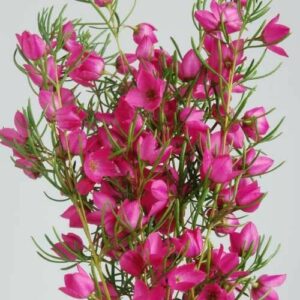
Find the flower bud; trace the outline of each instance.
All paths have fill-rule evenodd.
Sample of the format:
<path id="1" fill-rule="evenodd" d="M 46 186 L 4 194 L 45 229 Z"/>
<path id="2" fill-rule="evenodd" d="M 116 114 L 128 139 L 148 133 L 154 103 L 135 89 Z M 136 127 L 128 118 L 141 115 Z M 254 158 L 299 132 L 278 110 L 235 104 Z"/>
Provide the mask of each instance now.
<path id="1" fill-rule="evenodd" d="M 112 0 L 95 0 L 95 4 L 99 6 L 100 7 L 104 7 L 112 3 L 114 1 Z"/>
<path id="2" fill-rule="evenodd" d="M 27 58 L 34 61 L 38 60 L 44 56 L 46 52 L 46 44 L 44 40 L 39 36 L 35 34 L 31 34 L 30 32 L 26 31 L 24 31 L 21 35 L 17 34 L 17 38 L 23 53 L 26 57 Z"/>
<path id="3" fill-rule="evenodd" d="M 241 256 L 246 253 L 250 251 L 250 252 L 253 256 L 255 254 L 258 247 L 259 241 L 259 235 L 256 227 L 252 222 L 248 222 L 243 228 L 240 233 L 231 233 L 230 237 L 231 247 L 231 251 L 238 253 Z"/>

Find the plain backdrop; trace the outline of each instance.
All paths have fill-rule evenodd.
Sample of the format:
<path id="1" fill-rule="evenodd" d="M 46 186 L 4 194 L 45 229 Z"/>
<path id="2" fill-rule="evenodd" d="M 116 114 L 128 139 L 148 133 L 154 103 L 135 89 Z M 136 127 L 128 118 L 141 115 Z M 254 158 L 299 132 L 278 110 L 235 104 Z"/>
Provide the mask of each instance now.
<path id="1" fill-rule="evenodd" d="M 284 44 L 290 56 L 288 60 L 270 53 L 262 69 L 263 73 L 269 71 L 280 61 L 284 62 L 282 68 L 273 76 L 258 83 L 258 88 L 250 105 L 264 105 L 269 109 L 275 107 L 277 108 L 270 119 L 273 126 L 284 115 L 286 119 L 282 129 L 283 135 L 271 144 L 265 145 L 264 150 L 278 162 L 287 161 L 280 170 L 265 177 L 261 182 L 264 191 L 268 191 L 268 195 L 260 209 L 253 217 L 261 233 L 273 236 L 274 247 L 278 243 L 282 244 L 281 252 L 264 271 L 272 274 L 288 273 L 287 284 L 279 290 L 282 300 L 298 300 L 300 261 L 299 249 L 300 243 L 298 230 L 300 206 L 298 197 L 300 160 L 299 156 L 299 119 L 300 102 L 299 98 L 300 46 L 299 32 L 300 28 L 299 3 L 294 0 L 275 0 L 269 17 L 281 12 L 281 21 L 292 28 L 293 34 Z M 68 299 L 58 291 L 58 287 L 63 285 L 63 272 L 59 271 L 59 265 L 47 263 L 37 256 L 30 236 L 34 236 L 45 247 L 43 233 L 51 233 L 52 226 L 63 232 L 67 231 L 66 222 L 58 217 L 66 207 L 66 204 L 59 204 L 49 201 L 43 194 L 44 190 L 55 195 L 52 188 L 43 180 L 33 181 L 24 176 L 22 172 L 14 168 L 10 158 L 10 150 L 0 147 L 0 183 L 1 187 L 0 230 L 1 245 L 0 250 L 0 275 L 1 299 L 12 300 L 22 299 L 29 300 L 53 300 Z M 0 80 L 1 92 L 0 127 L 12 125 L 14 112 L 26 104 L 29 96 L 37 106 L 37 100 L 31 93 L 25 79 L 14 66 L 12 58 L 16 43 L 15 34 L 26 29 L 37 32 L 36 15 L 42 8 L 54 5 L 58 8 L 68 3 L 67 16 L 95 20 L 96 16 L 90 7 L 72 0 L 44 0 L 8 1 L 0 0 L 1 5 L 0 14 Z M 190 15 L 192 0 L 138 0 L 137 8 L 129 23 L 133 25 L 144 21 L 152 23 L 157 27 L 161 45 L 166 49 L 173 50 L 169 36 L 174 36 L 183 50 L 190 48 L 190 37 L 195 34 Z M 131 0 L 120 0 L 123 10 L 128 9 Z M 123 48 L 128 49 L 132 46 L 123 40 Z"/>

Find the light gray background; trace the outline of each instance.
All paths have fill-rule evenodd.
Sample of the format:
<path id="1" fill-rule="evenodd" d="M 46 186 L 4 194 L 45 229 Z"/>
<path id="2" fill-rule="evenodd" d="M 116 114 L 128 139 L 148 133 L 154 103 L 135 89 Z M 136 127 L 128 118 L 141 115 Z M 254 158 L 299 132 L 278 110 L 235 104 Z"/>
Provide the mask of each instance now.
<path id="1" fill-rule="evenodd" d="M 268 191 L 269 195 L 254 217 L 260 232 L 272 235 L 275 243 L 282 243 L 282 249 L 280 253 L 265 271 L 271 273 L 279 273 L 284 272 L 288 274 L 288 282 L 280 290 L 281 300 L 298 300 L 300 261 L 299 249 L 300 245 L 298 229 L 300 205 L 298 197 L 299 183 L 299 116 L 300 104 L 298 95 L 300 66 L 299 62 L 300 44 L 299 34 L 300 24 L 299 12 L 300 6 L 296 0 L 274 0 L 271 16 L 281 12 L 281 21 L 292 28 L 293 36 L 284 44 L 290 55 L 290 59 L 284 61 L 284 65 L 276 75 L 260 82 L 257 92 L 253 99 L 253 104 L 264 104 L 267 108 L 278 107 L 271 119 L 272 125 L 283 116 L 287 116 L 283 127 L 284 135 L 270 145 L 266 145 L 264 149 L 278 162 L 285 160 L 288 161 L 280 170 L 267 176 L 262 181 L 264 191 Z M 66 223 L 58 218 L 66 206 L 50 202 L 43 196 L 43 191 L 54 191 L 44 180 L 30 181 L 18 170 L 14 168 L 9 158 L 10 150 L 0 148 L 1 211 L 0 224 L 1 252 L 0 276 L 1 298 L 6 300 L 27 299 L 35 300 L 68 299 L 56 289 L 63 284 L 63 272 L 59 272 L 59 266 L 45 262 L 34 253 L 35 248 L 30 239 L 31 234 L 43 243 L 43 233 L 49 233 L 53 225 L 63 231 L 67 228 Z M 89 20 L 96 16 L 89 7 L 71 0 L 45 0 L 7 1 L 1 0 L 0 19 L 0 75 L 1 95 L 0 126 L 12 126 L 14 112 L 24 105 L 31 94 L 25 79 L 13 65 L 12 56 L 15 46 L 14 34 L 25 29 L 36 31 L 36 14 L 44 7 L 52 5 L 59 7 L 66 3 L 70 4 L 67 13 L 70 17 L 81 17 Z M 142 21 L 150 22 L 159 28 L 159 35 L 161 43 L 166 49 L 170 49 L 169 35 L 175 36 L 182 49 L 187 49 L 194 31 L 190 17 L 191 0 L 138 0 L 138 6 L 130 24 L 136 24 Z M 281 58 L 270 53 L 264 67 L 265 71 L 271 69 Z M 131 1 L 121 0 L 125 8 Z M 38 100 L 33 98 L 33 103 Z"/>

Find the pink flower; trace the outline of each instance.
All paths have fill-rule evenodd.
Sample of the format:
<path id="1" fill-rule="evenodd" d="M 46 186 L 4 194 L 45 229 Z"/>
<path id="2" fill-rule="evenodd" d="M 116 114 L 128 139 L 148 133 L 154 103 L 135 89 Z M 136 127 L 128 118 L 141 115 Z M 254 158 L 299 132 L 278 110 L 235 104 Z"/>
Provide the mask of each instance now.
<path id="1" fill-rule="evenodd" d="M 93 81 L 95 81 L 99 79 L 103 72 L 104 68 L 104 62 L 103 58 L 96 53 L 94 52 L 88 53 L 84 53 L 83 56 L 80 50 L 79 52 L 76 56 L 76 60 L 80 59 L 80 61 L 77 65 L 75 69 L 69 74 L 71 78 L 71 79 L 80 84 L 88 87 L 93 86 Z"/>
<path id="2" fill-rule="evenodd" d="M 140 44 L 145 37 L 149 37 L 153 44 L 157 42 L 158 41 L 157 38 L 154 33 L 156 30 L 154 26 L 150 24 L 146 23 L 142 23 L 138 25 L 137 25 L 134 31 L 133 37 L 134 41 L 138 44 Z"/>
<path id="3" fill-rule="evenodd" d="M 197 20 L 204 29 L 205 31 L 210 32 L 215 31 L 220 29 L 221 24 L 223 22 L 228 34 L 233 33 L 240 30 L 242 26 L 242 22 L 236 3 L 231 3 L 233 2 L 227 3 L 219 4 L 214 0 L 213 0 L 210 7 L 211 11 L 204 10 L 200 10 L 196 11 L 195 16 Z"/>
<path id="4" fill-rule="evenodd" d="M 72 49 L 72 44 L 73 46 L 74 41 L 76 41 L 77 35 L 74 26 L 74 24 L 70 21 L 63 25 L 62 31 L 65 45 L 64 46 L 68 52 L 69 51 Z"/>
<path id="5" fill-rule="evenodd" d="M 33 158 L 21 158 L 23 157 L 16 159 L 15 164 L 16 167 L 22 169 L 25 174 L 26 175 L 30 178 L 32 179 L 36 179 L 42 175 L 36 169 L 35 165 L 37 164 L 37 160 Z"/>
<path id="6" fill-rule="evenodd" d="M 166 84 L 163 80 L 155 77 L 151 74 L 141 69 L 137 77 L 137 88 L 132 88 L 127 94 L 125 100 L 133 107 L 145 108 L 145 110 L 152 111 L 159 107 L 165 90 Z"/>
<path id="7" fill-rule="evenodd" d="M 118 168 L 115 163 L 111 160 L 109 159 L 110 153 L 111 152 L 107 149 L 102 149 L 95 152 L 93 152 L 87 155 L 84 162 L 84 170 L 87 177 L 94 182 L 99 182 L 103 179 L 102 178 L 107 176 L 114 177 L 119 176 L 120 172 Z"/>
<path id="8" fill-rule="evenodd" d="M 2 140 L 1 142 L 2 144 L 11 148 L 16 144 L 23 145 L 26 143 L 28 136 L 28 130 L 29 130 L 28 126 L 28 122 L 24 115 L 24 114 L 19 111 L 17 111 L 14 118 L 14 122 L 16 129 L 10 128 L 4 128 L 0 130 L 0 137 Z"/>
<path id="9" fill-rule="evenodd" d="M 66 274 L 64 279 L 65 283 L 65 287 L 61 287 L 60 290 L 64 293 L 74 298 L 79 299 L 85 299 L 89 297 L 94 291 L 95 289 L 94 282 L 89 275 L 85 272 L 83 268 L 78 265 L 77 267 L 78 271 L 77 273 L 70 274 Z"/>
<path id="10" fill-rule="evenodd" d="M 264 299 L 265 300 L 279 300 L 279 297 L 277 293 L 274 289 L 275 287 L 279 287 L 280 286 L 284 283 L 286 279 L 286 275 L 263 275 L 258 278 L 257 282 L 253 285 L 253 287 L 251 291 L 251 295 L 253 299 L 254 300 Z"/>
<path id="11" fill-rule="evenodd" d="M 259 244 L 259 235 L 256 227 L 252 222 L 248 222 L 243 228 L 240 233 L 235 232 L 230 234 L 231 249 L 232 251 L 237 253 L 241 256 L 246 253 L 250 251 L 251 255 L 255 254 Z"/>
<path id="12" fill-rule="evenodd" d="M 209 179 L 216 183 L 225 183 L 229 181 L 230 181 L 237 176 L 238 176 L 239 172 L 233 170 L 233 164 L 231 156 L 229 154 L 213 156 L 207 149 L 204 153 L 203 158 L 203 163 L 201 169 L 202 178 L 208 176 Z"/>
<path id="13" fill-rule="evenodd" d="M 262 40 L 269 50 L 270 50 L 282 56 L 286 56 L 287 57 L 288 55 L 285 50 L 281 47 L 277 46 L 278 42 L 279 43 L 287 37 L 290 33 L 290 28 L 284 25 L 278 23 L 280 15 L 278 15 L 272 19 L 264 28 L 261 36 Z"/>
<path id="14" fill-rule="evenodd" d="M 75 99 L 73 94 L 71 90 L 63 88 L 62 87 L 59 93 L 41 89 L 39 95 L 39 102 L 44 111 L 46 117 L 49 121 L 53 121 L 54 120 L 56 115 L 56 111 L 60 108 L 73 104 Z"/>
<path id="15" fill-rule="evenodd" d="M 63 218 L 69 220 L 69 226 L 73 228 L 82 228 L 82 223 L 79 215 L 75 206 L 73 205 L 71 205 L 71 206 L 67 208 L 61 216 Z"/>
<path id="16" fill-rule="evenodd" d="M 159 233 L 157 232 L 152 232 L 148 237 L 145 243 L 142 251 L 144 260 L 147 264 L 151 265 L 155 268 L 159 268 L 164 260 L 165 260 L 167 254 L 169 250 L 168 250 L 167 246 L 165 246 Z"/>
<path id="17" fill-rule="evenodd" d="M 146 282 L 137 279 L 135 283 L 133 300 L 165 300 L 165 290 L 162 286 L 158 286 L 150 288 L 144 283 Z"/>
<path id="18" fill-rule="evenodd" d="M 47 60 L 46 70 L 47 74 L 47 78 L 43 78 L 43 77 L 40 71 L 34 67 L 35 66 L 25 64 L 24 67 L 29 77 L 32 81 L 35 84 L 40 87 L 47 83 L 50 86 L 58 80 L 59 80 L 62 74 L 62 66 L 57 66 L 56 62 L 52 56 L 49 56 Z"/>
<path id="19" fill-rule="evenodd" d="M 196 300 L 206 300 L 210 299 L 219 300 L 228 300 L 227 294 L 226 290 L 222 289 L 218 284 L 214 283 L 210 284 L 207 284 L 202 290 Z"/>
<path id="20" fill-rule="evenodd" d="M 162 163 L 166 161 L 169 157 L 173 148 L 170 146 L 164 148 L 158 146 L 158 143 L 152 133 L 146 133 L 141 137 L 139 139 L 137 145 L 139 155 L 141 160 L 147 162 L 151 165 L 152 165 L 156 162 Z M 159 161 L 157 160 L 160 159 Z"/>
<path id="21" fill-rule="evenodd" d="M 85 119 L 86 115 L 86 113 L 78 107 L 74 105 L 68 105 L 57 110 L 56 113 L 56 118 L 57 124 L 59 129 L 64 130 L 75 130 L 81 127 L 84 119 Z"/>
<path id="22" fill-rule="evenodd" d="M 109 211 L 113 211 L 117 206 L 116 201 L 112 195 L 111 194 L 100 191 L 97 191 L 93 192 L 93 201 L 97 208 L 100 210 L 101 214 L 104 214 Z"/>
<path id="23" fill-rule="evenodd" d="M 257 181 L 252 181 L 249 179 L 241 179 L 240 183 L 239 184 L 237 193 L 236 198 L 236 202 L 240 209 L 245 212 L 253 212 L 258 209 L 259 206 L 264 195 L 264 194 L 260 192 L 260 188 L 258 185 Z"/>
<path id="24" fill-rule="evenodd" d="M 62 234 L 62 237 L 63 241 L 55 244 L 52 249 L 55 252 L 62 258 L 66 258 L 71 261 L 75 261 L 77 257 L 76 253 L 77 254 L 78 254 L 82 252 L 84 246 L 81 238 L 77 235 L 73 233 L 69 233 L 66 235 Z"/>
<path id="25" fill-rule="evenodd" d="M 114 1 L 112 0 L 95 0 L 95 4 L 96 4 L 100 7 L 104 7 L 112 3 Z"/>
<path id="26" fill-rule="evenodd" d="M 131 250 L 129 250 L 123 254 L 120 259 L 120 263 L 121 269 L 128 273 L 129 274 L 136 277 L 141 275 L 144 269 L 145 265 L 143 258 L 139 252 Z"/>
<path id="27" fill-rule="evenodd" d="M 36 34 L 32 34 L 28 31 L 24 31 L 21 35 L 17 34 L 17 38 L 23 53 L 26 57 L 27 58 L 34 61 L 38 60 L 44 56 L 46 52 L 46 44 L 44 40 L 41 37 Z"/>
<path id="28" fill-rule="evenodd" d="M 29 132 L 28 134 L 29 127 L 28 122 L 25 116 L 22 112 L 18 111 L 17 111 L 14 118 L 14 124 L 18 133 L 22 138 L 27 139 Z"/>
<path id="29" fill-rule="evenodd" d="M 212 271 L 216 271 L 220 272 L 225 275 L 231 273 L 238 267 L 239 263 L 239 258 L 237 253 L 232 252 L 226 253 L 224 250 L 223 245 L 221 245 L 220 248 L 212 251 L 211 260 L 212 258 Z"/>
<path id="30" fill-rule="evenodd" d="M 183 292 L 186 292 L 192 288 L 199 284 L 205 280 L 206 275 L 203 271 L 197 270 L 195 265 L 192 262 L 191 264 L 181 265 L 183 266 L 175 267 L 167 276 L 167 280 L 168 284 L 172 289 Z"/>
<path id="31" fill-rule="evenodd" d="M 128 53 L 123 56 L 122 55 L 118 56 L 117 60 L 116 61 L 116 67 L 117 71 L 121 74 L 126 74 L 134 70 L 134 69 L 135 68 L 130 65 L 135 62 L 137 59 L 136 55 Z"/>
<path id="32" fill-rule="evenodd" d="M 201 254 L 203 247 L 203 242 L 200 228 L 197 228 L 193 230 L 190 229 L 186 229 L 182 236 L 176 239 L 171 239 L 174 244 L 176 248 L 177 252 L 182 254 L 186 257 L 190 257 L 190 258 L 199 256 Z"/>
<path id="33" fill-rule="evenodd" d="M 95 184 L 95 183 L 90 180 L 87 178 L 82 178 L 76 185 L 76 189 L 79 194 L 85 196 L 89 194 L 92 190 Z"/>
<path id="34" fill-rule="evenodd" d="M 163 180 L 157 179 L 159 180 L 152 180 L 147 183 L 145 187 L 145 191 L 141 200 L 141 203 L 143 208 L 147 214 L 148 218 L 155 215 L 161 211 L 167 206 L 168 200 L 168 188 L 166 184 Z"/>
<path id="35" fill-rule="evenodd" d="M 215 231 L 218 233 L 229 234 L 236 231 L 238 227 L 240 224 L 239 219 L 233 214 L 228 214 L 221 220 L 220 224 L 219 224 L 215 227 Z"/>
<path id="36" fill-rule="evenodd" d="M 150 37 L 144 37 L 142 41 L 139 44 L 136 50 L 136 57 L 140 60 L 146 60 L 150 61 L 153 59 L 154 53 L 154 46 L 152 41 Z"/>
<path id="37" fill-rule="evenodd" d="M 252 148 L 251 148 L 247 151 L 246 156 L 246 160 L 245 160 L 247 172 L 250 176 L 254 176 L 261 175 L 268 171 L 270 169 L 274 162 L 272 159 L 266 156 L 261 156 L 256 154 L 256 151 Z M 242 165 L 242 160 L 240 160 L 238 164 Z"/>
<path id="38" fill-rule="evenodd" d="M 59 135 L 62 146 L 65 151 L 68 152 L 73 155 L 78 155 L 83 154 L 85 148 L 87 144 L 87 137 L 84 131 L 80 129 L 76 129 L 76 130 L 68 132 L 60 132 L 60 135 Z"/>
<path id="39" fill-rule="evenodd" d="M 265 107 L 256 107 L 246 112 L 243 118 L 243 129 L 245 133 L 247 136 L 255 141 L 258 141 L 268 132 L 269 128 L 269 124 L 266 117 L 266 112 L 264 108 Z"/>
<path id="40" fill-rule="evenodd" d="M 196 54 L 193 49 L 192 49 L 187 52 L 183 58 L 182 63 L 180 63 L 179 68 L 179 76 L 183 81 L 187 81 L 195 79 L 197 75 L 199 75 L 201 68 L 202 65 L 200 60 Z"/>
<path id="41" fill-rule="evenodd" d="M 125 225 L 127 229 L 131 231 L 137 228 L 138 224 L 139 219 L 140 221 L 141 211 L 141 206 L 138 200 L 131 201 L 127 199 L 121 204 L 120 209 L 118 214 L 123 225 L 124 224 Z"/>
<path id="42" fill-rule="evenodd" d="M 125 101 L 124 97 L 122 97 L 118 102 L 118 104 L 114 112 L 114 116 L 117 123 L 117 125 L 116 126 L 121 133 L 125 133 L 128 135 L 132 126 L 135 120 L 134 132 L 136 134 L 139 132 L 142 127 L 143 123 L 143 120 L 139 113 L 136 117 L 136 109 L 132 107 Z"/>

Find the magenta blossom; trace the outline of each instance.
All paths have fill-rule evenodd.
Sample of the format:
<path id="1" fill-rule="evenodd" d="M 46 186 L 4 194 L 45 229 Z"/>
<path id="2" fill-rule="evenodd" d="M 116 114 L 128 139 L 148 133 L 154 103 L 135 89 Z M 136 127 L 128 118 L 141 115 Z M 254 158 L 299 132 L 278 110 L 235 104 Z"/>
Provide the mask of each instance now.
<path id="1" fill-rule="evenodd" d="M 162 79 L 157 78 L 153 75 L 141 69 L 137 77 L 137 88 L 132 88 L 127 94 L 125 100 L 133 107 L 145 108 L 145 110 L 152 111 L 159 107 L 165 90 L 166 84 Z"/>
<path id="2" fill-rule="evenodd" d="M 75 261 L 77 257 L 77 253 L 78 254 L 82 253 L 84 245 L 82 239 L 77 235 L 73 233 L 69 233 L 66 235 L 62 234 L 62 237 L 63 241 L 55 244 L 52 249 L 58 255 L 62 258 L 66 258 L 71 261 Z"/>
<path id="3" fill-rule="evenodd" d="M 141 206 L 138 200 L 131 201 L 127 199 L 121 204 L 121 206 L 118 215 L 119 215 L 121 223 L 130 231 L 132 231 L 137 228 L 141 213 Z"/>
<path id="4" fill-rule="evenodd" d="M 193 49 L 192 49 L 187 52 L 183 58 L 182 63 L 180 63 L 179 68 L 179 76 L 183 81 L 187 81 L 195 79 L 197 75 L 199 75 L 201 68 L 201 62 L 200 60 Z"/>
<path id="5" fill-rule="evenodd" d="M 150 37 L 144 37 L 140 43 L 139 44 L 136 50 L 136 57 L 140 60 L 146 60 L 150 61 L 153 59 L 154 55 L 154 46 L 152 41 Z"/>
<path id="6" fill-rule="evenodd" d="M 256 227 L 252 222 L 248 222 L 243 228 L 240 233 L 235 232 L 230 234 L 231 249 L 232 251 L 237 253 L 241 256 L 246 253 L 250 251 L 252 255 L 256 253 L 259 243 L 259 235 Z"/>
<path id="7" fill-rule="evenodd" d="M 156 29 L 153 25 L 146 23 L 142 23 L 138 25 L 135 28 L 133 36 L 134 40 L 137 44 L 140 44 L 145 37 L 149 37 L 153 44 L 157 42 L 158 41 L 156 36 L 154 32 L 156 31 Z"/>
<path id="8" fill-rule="evenodd" d="M 21 145 L 23 145 L 26 143 L 28 136 L 28 130 L 29 130 L 28 126 L 28 122 L 24 114 L 19 111 L 18 110 L 15 114 L 14 120 L 15 128 L 17 129 L 9 128 L 4 128 L 0 130 L 0 137 L 2 140 L 1 142 L 2 144 L 11 148 L 11 146 L 12 148 L 14 143 Z"/>
<path id="9" fill-rule="evenodd" d="M 79 299 L 85 299 L 89 297 L 94 291 L 95 289 L 94 282 L 89 275 L 85 272 L 83 268 L 78 265 L 77 267 L 78 271 L 77 273 L 69 274 L 65 275 L 65 287 L 61 287 L 60 290 L 64 293 L 74 298 Z"/>
<path id="10" fill-rule="evenodd" d="M 202 238 L 201 231 L 199 228 L 193 229 L 195 230 L 187 229 L 183 234 L 183 235 L 178 238 L 176 238 L 172 239 L 172 243 L 175 245 L 177 252 L 182 254 L 187 257 L 196 257 L 200 255 L 202 251 L 203 247 L 203 242 Z"/>
<path id="11" fill-rule="evenodd" d="M 144 269 L 145 265 L 143 258 L 139 252 L 131 250 L 129 250 L 122 255 L 120 259 L 120 265 L 122 270 L 133 276 L 140 276 L 142 273 Z"/>
<path id="12" fill-rule="evenodd" d="M 84 53 L 82 56 L 82 51 L 79 50 L 74 59 L 75 61 L 79 58 L 80 60 L 79 65 L 77 62 L 77 66 L 70 74 L 71 79 L 80 84 L 84 86 L 93 86 L 93 82 L 99 79 L 103 72 L 104 68 L 104 62 L 103 58 L 96 53 L 94 52 L 88 53 Z"/>
<path id="13" fill-rule="evenodd" d="M 163 180 L 157 179 L 159 180 L 152 180 L 147 183 L 145 187 L 145 191 L 143 196 L 141 200 L 141 204 L 143 208 L 147 214 L 148 218 L 155 215 L 164 209 L 167 205 L 169 197 L 168 196 L 168 188 L 166 184 Z"/>
<path id="14" fill-rule="evenodd" d="M 222 289 L 218 284 L 214 283 L 206 285 L 205 286 L 200 293 L 196 300 L 207 300 L 211 299 L 218 300 L 229 300 L 227 296 L 227 294 L 226 290 Z"/>
<path id="15" fill-rule="evenodd" d="M 240 172 L 236 171 L 234 171 L 233 166 L 233 162 L 231 156 L 227 154 L 223 155 L 219 155 L 215 157 L 208 151 L 205 151 L 203 157 L 203 163 L 201 169 L 201 174 L 204 179 L 207 175 L 210 180 L 211 180 L 216 183 L 225 183 L 230 181 L 234 178 L 239 175 Z"/>
<path id="16" fill-rule="evenodd" d="M 68 105 L 57 110 L 56 113 L 56 118 L 57 124 L 59 129 L 64 130 L 75 130 L 81 127 L 84 119 L 85 119 L 86 115 L 86 113 L 78 107 L 74 105 Z"/>
<path id="17" fill-rule="evenodd" d="M 152 232 L 148 237 L 144 245 L 143 250 L 143 256 L 144 260 L 147 264 L 151 265 L 155 268 L 159 268 L 165 259 L 169 250 L 168 250 L 167 246 L 165 246 L 159 233 L 157 232 Z"/>
<path id="18" fill-rule="evenodd" d="M 279 287 L 280 286 L 284 283 L 286 279 L 286 275 L 263 275 L 261 276 L 260 276 L 255 284 L 253 284 L 253 287 L 251 291 L 251 295 L 253 300 L 258 300 L 262 299 L 267 300 L 279 300 L 279 297 L 277 293 L 274 289 L 275 287 Z"/>
<path id="19" fill-rule="evenodd" d="M 272 159 L 266 156 L 257 155 L 256 151 L 252 148 L 251 148 L 247 151 L 246 155 L 246 159 L 245 161 L 247 169 L 247 174 L 251 175 L 249 176 L 254 176 L 261 175 L 267 172 L 272 166 L 274 162 Z M 239 165 L 243 165 L 242 158 L 238 163 Z"/>
<path id="20" fill-rule="evenodd" d="M 204 10 L 200 10 L 196 11 L 195 16 L 197 20 L 204 29 L 205 31 L 210 32 L 219 30 L 223 22 L 228 34 L 236 32 L 240 30 L 243 24 L 236 4 L 231 2 L 229 3 L 218 4 L 215 0 L 213 0 L 210 7 L 211 11 Z"/>
<path id="21" fill-rule="evenodd" d="M 158 286 L 150 288 L 142 281 L 137 279 L 135 283 L 133 300 L 165 300 L 165 290 L 162 286 Z"/>
<path id="22" fill-rule="evenodd" d="M 156 162 L 162 163 L 166 161 L 169 157 L 173 148 L 170 146 L 164 148 L 158 146 L 158 143 L 152 133 L 145 133 L 141 138 L 140 136 L 137 146 L 139 155 L 142 160 L 152 165 Z"/>
<path id="23" fill-rule="evenodd" d="M 63 149 L 73 155 L 78 155 L 83 154 L 85 148 L 87 144 L 87 137 L 84 131 L 80 129 L 76 129 L 76 130 L 68 132 L 60 132 L 59 136 Z"/>
<path id="24" fill-rule="evenodd" d="M 87 177 L 94 182 L 99 182 L 101 181 L 103 177 L 108 176 L 114 177 L 119 176 L 120 172 L 117 166 L 113 161 L 109 159 L 110 153 L 109 149 L 102 149 L 95 152 L 89 153 L 84 162 L 84 170 Z"/>
<path id="25" fill-rule="evenodd" d="M 288 55 L 285 50 L 281 47 L 276 45 L 279 43 L 287 37 L 290 33 L 290 28 L 284 25 L 278 23 L 280 15 L 278 15 L 272 19 L 264 28 L 261 36 L 262 40 L 269 50 L 270 50 L 282 56 L 286 56 L 287 57 Z"/>
<path id="26" fill-rule="evenodd" d="M 167 276 L 167 281 L 169 286 L 174 290 L 185 292 L 186 292 L 197 285 L 204 281 L 206 275 L 203 271 L 197 270 L 195 265 L 191 263 L 192 264 L 181 265 L 183 266 L 175 267 Z"/>
<path id="27" fill-rule="evenodd" d="M 241 179 L 236 196 L 236 202 L 240 209 L 245 212 L 253 212 L 258 209 L 259 206 L 264 195 L 265 194 L 261 193 L 260 188 L 257 181 L 252 181 L 249 179 Z"/>
<path id="28" fill-rule="evenodd" d="M 247 136 L 255 141 L 258 141 L 268 132 L 269 128 L 269 124 L 266 117 L 266 112 L 264 108 L 265 107 L 256 107 L 246 112 L 243 118 L 243 129 L 245 133 Z"/>
<path id="29" fill-rule="evenodd" d="M 27 58 L 34 61 L 38 60 L 43 57 L 46 53 L 46 44 L 45 42 L 40 36 L 36 34 L 32 34 L 28 31 L 24 31 L 21 35 L 17 34 L 17 38 L 23 53 L 26 57 Z"/>
<path id="30" fill-rule="evenodd" d="M 39 95 L 39 102 L 44 111 L 46 117 L 49 121 L 53 121 L 55 119 L 56 113 L 57 110 L 65 106 L 67 106 L 73 104 L 75 99 L 73 94 L 71 90 L 63 88 L 61 88 L 59 92 L 59 93 L 41 89 Z"/>

